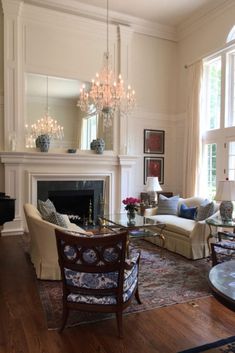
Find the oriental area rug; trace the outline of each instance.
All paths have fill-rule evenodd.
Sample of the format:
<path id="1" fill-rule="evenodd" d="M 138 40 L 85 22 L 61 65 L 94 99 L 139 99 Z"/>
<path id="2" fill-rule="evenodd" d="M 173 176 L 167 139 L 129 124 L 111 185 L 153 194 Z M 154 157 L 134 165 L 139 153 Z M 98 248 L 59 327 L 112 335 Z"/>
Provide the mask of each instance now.
<path id="1" fill-rule="evenodd" d="M 146 241 L 138 239 L 131 242 L 131 253 L 137 251 L 141 251 L 139 280 L 139 292 L 142 303 L 140 306 L 134 299 L 132 304 L 124 313 L 131 313 L 138 312 L 185 302 L 189 302 L 203 297 L 210 296 L 211 294 L 207 281 L 208 272 L 211 266 L 207 259 L 195 260 L 189 260 L 181 256 L 160 248 Z M 38 280 L 38 285 L 40 297 L 47 320 L 48 329 L 55 329 L 60 326 L 62 314 L 62 285 L 61 281 L 48 281 Z M 91 313 L 71 311 L 67 322 L 67 326 L 71 326 L 94 322 L 114 317 L 113 314 Z"/>
<path id="2" fill-rule="evenodd" d="M 211 343 L 200 346 L 190 349 L 179 352 L 180 353 L 200 353 L 204 352 L 211 353 L 231 353 L 235 352 L 235 336 L 234 336 L 224 339 Z"/>

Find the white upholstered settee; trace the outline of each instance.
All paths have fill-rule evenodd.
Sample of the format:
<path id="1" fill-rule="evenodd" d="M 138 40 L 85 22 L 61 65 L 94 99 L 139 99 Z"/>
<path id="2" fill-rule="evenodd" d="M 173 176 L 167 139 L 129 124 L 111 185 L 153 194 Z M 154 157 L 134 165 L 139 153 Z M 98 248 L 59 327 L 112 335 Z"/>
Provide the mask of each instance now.
<path id="1" fill-rule="evenodd" d="M 35 269 L 37 278 L 47 280 L 57 280 L 61 279 L 60 269 L 58 262 L 58 257 L 55 234 L 55 229 L 65 230 L 65 228 L 59 226 L 48 222 L 42 219 L 41 215 L 37 208 L 31 204 L 24 204 L 24 210 L 30 236 L 30 257 Z M 67 226 L 66 230 L 70 230 L 74 232 L 89 234 L 82 229 L 67 219 Z"/>
<path id="2" fill-rule="evenodd" d="M 156 212 L 150 210 L 146 212 L 145 216 L 152 218 L 160 222 L 165 223 L 165 228 L 163 232 L 165 237 L 165 248 L 173 252 L 177 253 L 186 257 L 190 259 L 199 259 L 205 257 L 209 255 L 209 250 L 207 240 L 209 233 L 209 226 L 207 225 L 205 220 L 201 221 L 197 221 L 192 219 L 188 219 L 180 217 L 178 215 L 161 215 L 152 215 Z M 180 198 L 178 205 L 178 213 L 181 204 L 183 203 L 189 207 L 199 207 L 205 199 L 198 197 L 193 197 L 185 199 Z M 146 238 L 149 241 L 160 246 L 162 245 L 161 240 L 157 237 Z M 215 203 L 214 214 L 209 217 L 215 217 L 217 213 L 218 207 Z"/>

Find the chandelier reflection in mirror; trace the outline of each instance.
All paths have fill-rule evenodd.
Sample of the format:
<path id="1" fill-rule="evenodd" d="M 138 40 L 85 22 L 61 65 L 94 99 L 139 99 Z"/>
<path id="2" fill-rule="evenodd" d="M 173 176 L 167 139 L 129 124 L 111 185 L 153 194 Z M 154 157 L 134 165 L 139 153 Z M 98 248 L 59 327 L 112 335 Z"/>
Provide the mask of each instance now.
<path id="1" fill-rule="evenodd" d="M 109 4 L 107 0 L 107 51 L 104 53 L 103 66 L 100 72 L 96 74 L 96 79 L 92 80 L 91 90 L 87 91 L 84 84 L 80 90 L 80 94 L 77 105 L 83 111 L 91 115 L 91 111 L 95 112 L 103 117 L 104 126 L 109 128 L 112 124 L 112 119 L 117 109 L 122 114 L 128 114 L 134 107 L 136 102 L 135 91 L 131 89 L 130 84 L 126 90 L 125 88 L 124 81 L 120 74 L 116 81 L 115 74 L 112 69 L 111 60 L 111 56 L 109 52 L 109 31 L 108 27 L 109 23 Z"/>
<path id="2" fill-rule="evenodd" d="M 54 140 L 62 140 L 64 137 L 64 130 L 63 126 L 59 125 L 56 119 L 52 118 L 49 111 L 48 98 L 48 77 L 47 75 L 46 86 L 46 111 L 44 115 L 41 119 L 38 119 L 36 123 L 33 124 L 29 127 L 26 123 L 25 127 L 26 133 L 25 138 L 26 142 L 25 144 L 26 148 L 32 148 L 36 146 L 37 148 L 37 139 L 42 136 L 46 136 L 49 141 Z"/>

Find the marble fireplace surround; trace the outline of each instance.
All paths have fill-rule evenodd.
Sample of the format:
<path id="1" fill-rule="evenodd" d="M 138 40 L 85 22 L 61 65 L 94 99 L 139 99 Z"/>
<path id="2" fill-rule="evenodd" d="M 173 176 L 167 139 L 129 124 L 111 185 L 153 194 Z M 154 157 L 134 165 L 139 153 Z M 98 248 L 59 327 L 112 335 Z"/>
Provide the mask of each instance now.
<path id="1" fill-rule="evenodd" d="M 2 231 L 2 235 L 15 235 L 22 234 L 27 228 L 24 216 L 23 205 L 28 202 L 37 205 L 37 182 L 42 180 L 61 181 L 70 181 L 99 180 L 104 182 L 104 207 L 105 213 L 111 213 L 120 212 L 123 208 L 120 201 L 127 196 L 133 195 L 132 184 L 135 163 L 136 163 L 137 156 L 107 155 L 97 155 L 89 153 L 77 153 L 73 155 L 64 153 L 59 154 L 55 153 L 25 152 L 0 152 L 1 161 L 4 165 L 5 183 L 5 188 L 4 192 L 8 195 L 16 199 L 15 210 L 15 217 L 14 221 L 6 223 Z"/>

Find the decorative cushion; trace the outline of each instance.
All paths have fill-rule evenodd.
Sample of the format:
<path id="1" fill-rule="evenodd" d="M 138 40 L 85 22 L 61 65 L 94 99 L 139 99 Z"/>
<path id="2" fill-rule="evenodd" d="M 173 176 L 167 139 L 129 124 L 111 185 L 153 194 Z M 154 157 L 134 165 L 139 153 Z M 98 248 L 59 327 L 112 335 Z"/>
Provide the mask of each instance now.
<path id="1" fill-rule="evenodd" d="M 195 216 L 195 220 L 198 221 L 202 221 L 209 217 L 213 214 L 214 210 L 214 204 L 213 200 L 211 203 L 209 200 L 205 199 L 203 203 L 198 207 Z"/>
<path id="2" fill-rule="evenodd" d="M 158 207 L 156 213 L 158 215 L 162 214 L 163 215 L 177 215 L 177 208 L 179 200 L 179 195 L 178 195 L 168 198 L 160 194 L 159 197 L 158 203 Z"/>
<path id="3" fill-rule="evenodd" d="M 68 228 L 68 226 L 62 214 L 59 213 L 55 211 L 52 211 L 52 212 L 43 217 L 43 219 L 49 222 L 64 228 Z"/>
<path id="4" fill-rule="evenodd" d="M 235 241 L 223 240 L 219 242 L 213 244 L 212 250 L 216 253 L 216 258 L 218 263 L 224 262 L 225 261 L 234 260 L 235 258 Z"/>
<path id="5" fill-rule="evenodd" d="M 184 204 L 181 204 L 179 213 L 179 217 L 186 218 L 186 219 L 190 219 L 194 220 L 197 208 L 198 207 L 189 207 Z"/>
<path id="6" fill-rule="evenodd" d="M 187 219 L 173 215 L 155 215 L 157 216 L 152 216 L 151 218 L 161 223 L 165 223 L 166 225 L 166 230 L 175 233 L 189 237 L 197 224 L 196 220 Z M 157 224 L 156 227 L 157 229 Z"/>
<path id="7" fill-rule="evenodd" d="M 38 200 L 38 209 L 43 219 L 44 219 L 50 215 L 50 213 L 55 212 L 56 212 L 56 210 L 54 204 L 50 201 L 52 200 L 47 199 L 46 201 Z"/>
<path id="8" fill-rule="evenodd" d="M 68 285 L 75 286 L 83 288 L 100 289 L 108 289 L 117 288 L 118 284 L 118 272 L 100 273 L 85 273 L 74 271 L 69 269 L 65 269 L 65 277 Z M 140 255 L 137 254 L 127 262 L 133 264 L 133 267 L 129 270 L 124 270 L 123 297 L 124 302 L 128 300 L 136 287 L 138 278 L 138 267 L 137 262 Z M 94 304 L 104 304 L 109 305 L 118 303 L 116 297 L 111 295 L 89 295 L 77 293 L 72 293 L 68 295 L 67 300 L 74 302 Z"/>
<path id="9" fill-rule="evenodd" d="M 113 288 L 117 288 L 118 282 L 118 272 L 100 273 L 86 273 L 74 271 L 69 269 L 65 269 L 65 275 L 66 281 L 68 285 L 75 286 L 83 288 L 98 289 Z M 136 263 L 131 270 L 125 270 L 124 275 L 124 282 L 123 287 L 124 291 L 131 287 L 137 276 L 138 269 Z"/>
<path id="10" fill-rule="evenodd" d="M 63 217 L 65 224 L 66 222 L 67 228 L 69 228 L 71 227 L 71 223 L 69 218 L 67 214 L 61 214 L 62 218 Z"/>
<path id="11" fill-rule="evenodd" d="M 78 294 L 72 293 L 68 295 L 67 300 L 71 302 L 73 302 L 91 304 L 113 305 L 117 304 L 117 300 L 115 296 L 108 295 L 106 296 L 95 296 L 80 294 Z M 123 301 L 125 302 L 130 298 L 134 291 L 136 287 L 137 282 L 137 278 L 136 278 L 131 287 L 126 290 L 123 294 Z"/>

